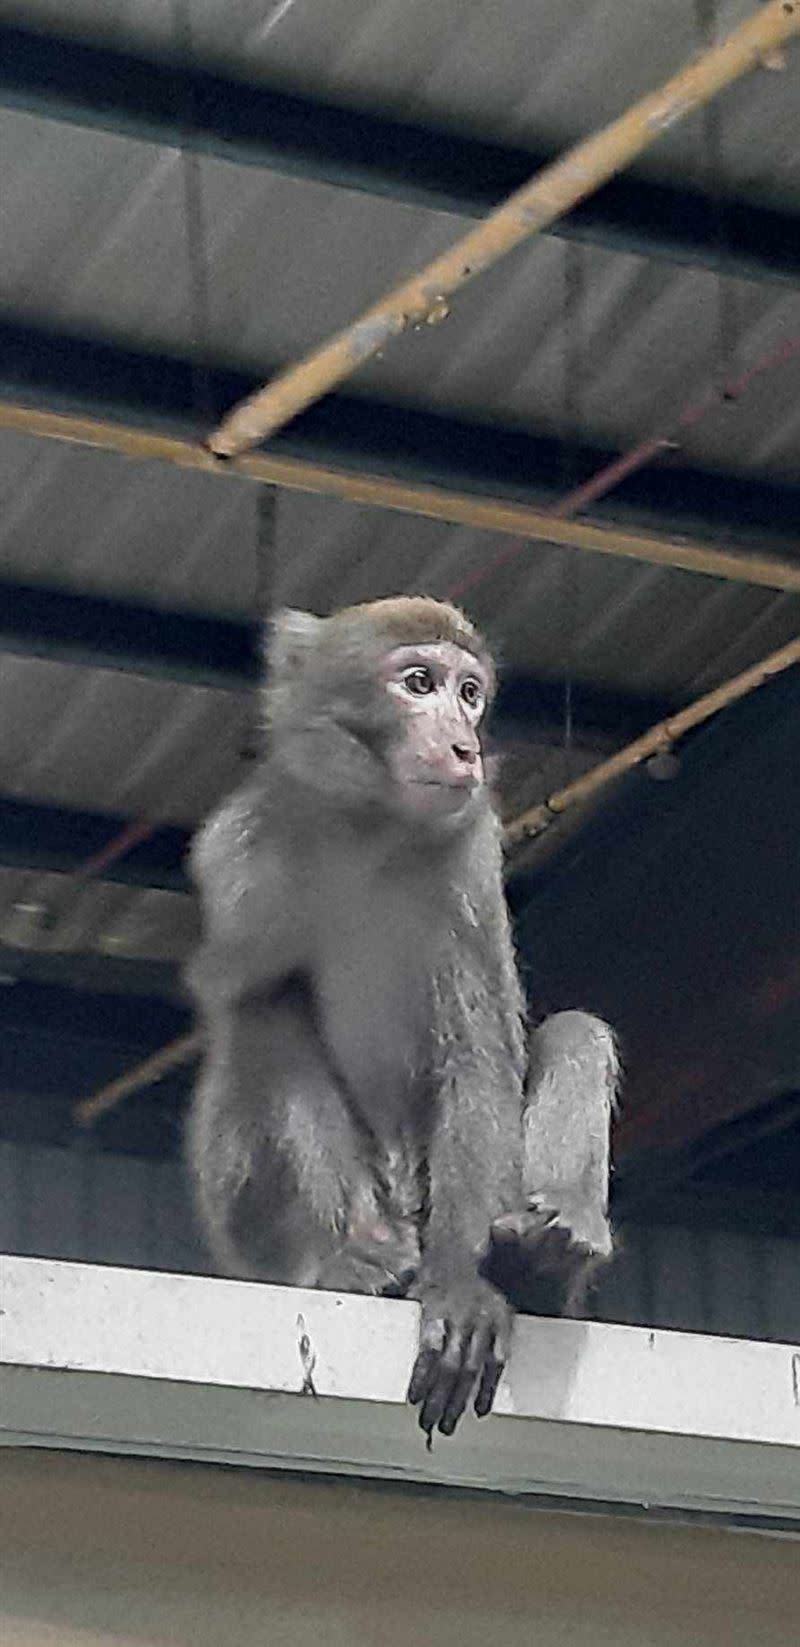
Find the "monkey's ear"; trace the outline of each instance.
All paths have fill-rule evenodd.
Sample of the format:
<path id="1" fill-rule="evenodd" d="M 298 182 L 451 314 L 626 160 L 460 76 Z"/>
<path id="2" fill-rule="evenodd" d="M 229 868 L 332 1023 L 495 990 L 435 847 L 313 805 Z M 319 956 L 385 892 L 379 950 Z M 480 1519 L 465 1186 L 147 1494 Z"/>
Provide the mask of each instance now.
<path id="1" fill-rule="evenodd" d="M 302 666 L 305 659 L 318 642 L 326 620 L 301 610 L 286 608 L 277 612 L 266 628 L 265 639 L 265 658 L 269 677 L 283 679 Z"/>

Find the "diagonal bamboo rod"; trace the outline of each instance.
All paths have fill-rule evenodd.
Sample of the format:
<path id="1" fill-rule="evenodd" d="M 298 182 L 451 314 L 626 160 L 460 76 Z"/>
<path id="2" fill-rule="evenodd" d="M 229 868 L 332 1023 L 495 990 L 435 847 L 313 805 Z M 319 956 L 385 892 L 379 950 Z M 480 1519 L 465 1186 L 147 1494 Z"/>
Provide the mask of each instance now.
<path id="1" fill-rule="evenodd" d="M 644 97 L 619 118 L 548 166 L 453 246 L 364 312 L 361 317 L 238 405 L 223 420 L 209 440 L 211 451 L 228 458 L 261 442 L 353 373 L 394 337 L 411 327 L 447 317 L 447 299 L 521 243 L 545 230 L 655 143 L 663 132 L 709 101 L 800 33 L 800 0 L 769 0 L 721 44 L 706 51 L 655 92 Z"/>
<path id="2" fill-rule="evenodd" d="M 631 770 L 653 755 L 667 751 L 685 734 L 731 704 L 746 696 L 776 675 L 800 663 L 800 638 L 798 638 L 656 725 L 640 737 L 572 783 L 509 822 L 504 835 L 506 846 L 512 848 L 537 837 L 568 810 L 587 801 L 610 783 Z"/>
<path id="3" fill-rule="evenodd" d="M 547 801 L 515 818 L 505 829 L 505 845 L 511 848 L 537 836 L 571 808 L 587 800 L 653 754 L 667 750 L 688 731 L 790 667 L 800 664 L 800 637 L 660 723 L 574 783 L 553 794 Z M 197 1031 L 172 1042 L 91 1097 L 76 1105 L 74 1118 L 86 1127 L 127 1097 L 150 1086 L 170 1070 L 198 1058 L 202 1049 L 202 1036 Z"/>
<path id="4" fill-rule="evenodd" d="M 202 444 L 129 425 L 76 415 L 48 412 L 0 401 L 0 428 L 118 453 L 138 461 L 165 461 L 181 467 L 324 495 L 368 506 L 383 508 L 523 539 L 683 570 L 688 572 L 793 593 L 800 593 L 800 561 L 786 561 L 767 554 L 723 550 L 684 538 L 674 539 L 581 521 L 560 519 L 546 510 L 467 492 L 451 492 L 437 487 L 393 480 L 381 475 L 342 471 L 304 461 L 257 452 L 220 464 Z"/>
<path id="5" fill-rule="evenodd" d="M 156 1083 L 173 1070 L 197 1059 L 202 1049 L 202 1037 L 199 1032 L 190 1032 L 172 1041 L 107 1085 L 92 1096 L 83 1100 L 75 1106 L 73 1114 L 75 1121 L 82 1126 L 89 1127 L 103 1115 L 115 1108 L 127 1097 Z"/>

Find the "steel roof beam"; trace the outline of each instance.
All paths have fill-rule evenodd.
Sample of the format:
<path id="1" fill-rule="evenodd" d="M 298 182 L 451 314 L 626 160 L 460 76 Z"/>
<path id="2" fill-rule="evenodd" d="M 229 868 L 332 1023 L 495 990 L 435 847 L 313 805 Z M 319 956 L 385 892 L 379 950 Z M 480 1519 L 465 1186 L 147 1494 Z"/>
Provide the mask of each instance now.
<path id="1" fill-rule="evenodd" d="M 52 980 L 36 981 L 24 976 L 11 987 L 0 988 L 0 1026 L 4 1048 L 11 1037 L 46 1036 L 49 1040 L 77 1045 L 86 1044 L 87 1051 L 111 1048 L 144 1051 L 157 1049 L 164 1037 L 176 1035 L 189 1026 L 190 1016 L 188 1009 L 158 995 L 124 994 L 117 987 L 90 990 L 71 985 L 66 964 L 63 984 Z M 5 1084 L 14 1087 L 6 1070 Z M 56 1074 L 53 1085 L 59 1091 Z M 4 953 L 4 946 L 0 946 L 0 959 Z M 61 960 L 66 963 L 70 958 L 62 955 Z"/>
<path id="2" fill-rule="evenodd" d="M 101 46 L 11 27 L 0 28 L 0 102 L 49 119 L 97 128 L 168 146 L 185 146 L 201 153 L 466 217 L 481 218 L 554 157 L 552 152 L 506 146 L 310 100 L 192 68 L 147 59 Z M 796 217 L 732 199 L 723 203 L 725 232 L 720 236 L 716 203 L 696 191 L 627 179 L 612 182 L 550 231 L 560 236 L 756 280 L 800 283 L 800 227 Z"/>
<path id="3" fill-rule="evenodd" d="M 144 1051 L 153 1050 L 189 1026 L 188 1010 L 179 967 L 171 962 L 90 951 L 68 951 L 29 949 L 0 942 L 0 1046 L 8 1029 L 22 1030 L 30 1023 L 32 1006 L 38 1010 L 50 1001 L 43 1021 L 55 1024 L 63 1022 L 75 1035 L 94 1034 L 99 1015 L 90 1003 L 102 997 L 104 1005 L 99 1019 L 132 1026 L 130 1035 L 115 1026 L 110 1037 Z M 151 1020 L 148 1008 L 150 999 L 174 1008 L 172 1017 Z M 53 1003 L 63 1002 L 62 1017 L 54 1016 Z M 90 1002 L 86 1021 L 81 1017 L 83 999 Z M 147 997 L 143 1007 L 138 997 Z"/>
<path id="4" fill-rule="evenodd" d="M 201 687 L 242 690 L 255 686 L 262 672 L 258 623 L 136 605 L 88 594 L 0 580 L 0 652 L 175 680 Z M 576 732 L 594 746 L 618 745 L 677 708 L 674 702 L 662 696 L 626 693 L 578 682 L 572 688 L 572 719 Z M 502 678 L 495 713 L 499 736 L 523 734 L 546 740 L 563 735 L 564 714 L 563 683 L 515 671 Z M 87 856 L 103 843 L 91 840 Z M 147 853 L 143 846 L 130 856 Z"/>
<path id="5" fill-rule="evenodd" d="M 117 816 L 0 796 L 0 863 L 3 867 L 69 874 L 80 869 L 123 831 L 129 820 Z M 173 825 L 158 827 L 152 835 L 106 865 L 93 878 L 120 884 L 187 893 L 189 887 L 184 862 L 190 839 L 190 831 Z"/>
<path id="6" fill-rule="evenodd" d="M 239 690 L 255 685 L 261 673 L 257 624 L 214 616 L 155 608 L 67 590 L 0 580 L 0 652 L 65 662 L 93 668 L 105 668 L 206 687 Z"/>

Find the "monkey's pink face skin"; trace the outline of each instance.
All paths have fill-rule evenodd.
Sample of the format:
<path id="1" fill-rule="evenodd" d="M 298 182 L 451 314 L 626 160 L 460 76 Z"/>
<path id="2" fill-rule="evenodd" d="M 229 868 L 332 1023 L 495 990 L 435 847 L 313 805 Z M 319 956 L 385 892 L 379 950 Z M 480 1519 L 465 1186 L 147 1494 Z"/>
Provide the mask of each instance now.
<path id="1" fill-rule="evenodd" d="M 386 689 L 396 706 L 405 731 L 389 756 L 392 775 L 401 792 L 403 809 L 417 816 L 451 815 L 462 810 L 484 783 L 484 768 L 478 731 L 486 706 L 490 686 L 481 660 L 450 642 L 398 646 L 385 656 L 383 672 Z"/>

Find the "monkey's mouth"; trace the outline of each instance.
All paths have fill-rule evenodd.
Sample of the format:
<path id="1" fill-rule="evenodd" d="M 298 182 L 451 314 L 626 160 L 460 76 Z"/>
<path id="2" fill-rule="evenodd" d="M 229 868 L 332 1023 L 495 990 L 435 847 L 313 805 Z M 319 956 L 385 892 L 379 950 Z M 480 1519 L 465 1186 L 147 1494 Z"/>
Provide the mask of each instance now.
<path id="1" fill-rule="evenodd" d="M 447 776 L 418 778 L 411 780 L 415 786 L 437 790 L 444 790 L 471 791 L 479 786 L 480 778 L 473 772 L 465 772 Z"/>
<path id="2" fill-rule="evenodd" d="M 469 807 L 480 786 L 480 781 L 473 772 L 460 775 L 417 778 L 409 781 L 406 787 L 407 805 L 421 816 L 437 817 L 459 813 Z"/>

